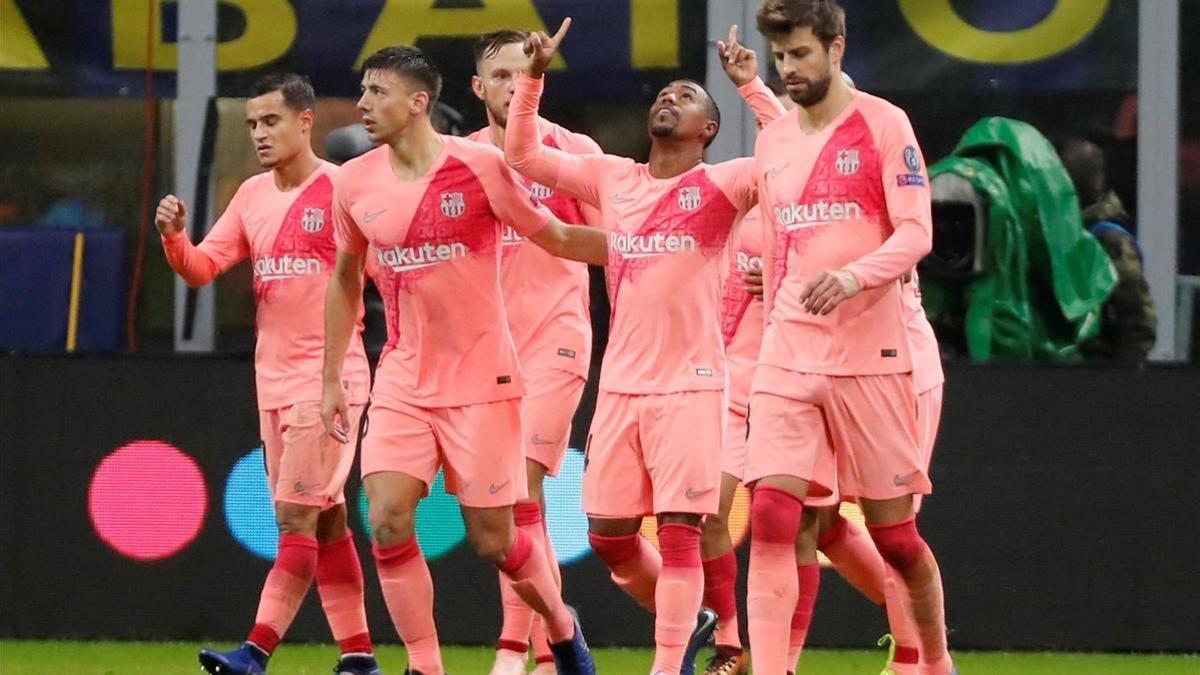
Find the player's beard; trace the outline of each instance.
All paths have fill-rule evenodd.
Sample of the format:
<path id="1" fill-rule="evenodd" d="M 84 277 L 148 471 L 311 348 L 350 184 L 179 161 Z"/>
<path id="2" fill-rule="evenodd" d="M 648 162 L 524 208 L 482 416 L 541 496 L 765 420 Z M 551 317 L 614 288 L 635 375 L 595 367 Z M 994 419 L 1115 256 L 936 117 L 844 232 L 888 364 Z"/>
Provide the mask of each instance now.
<path id="1" fill-rule="evenodd" d="M 831 64 L 827 63 L 827 67 L 823 76 L 815 81 L 811 81 L 806 89 L 802 91 L 796 91 L 788 90 L 789 97 L 798 105 L 807 108 L 821 103 L 827 97 L 832 81 L 833 77 Z"/>
<path id="2" fill-rule="evenodd" d="M 649 130 L 651 136 L 658 138 L 669 138 L 674 134 L 679 125 L 680 119 L 678 115 L 670 115 L 666 121 L 659 122 L 657 112 L 651 116 Z"/>
<path id="3" fill-rule="evenodd" d="M 673 121 L 669 123 L 652 123 L 650 127 L 650 135 L 657 138 L 667 138 L 672 136 L 676 128 L 676 124 Z"/>
<path id="4" fill-rule="evenodd" d="M 486 106 L 490 116 L 497 125 L 502 128 L 506 128 L 507 125 L 508 111 L 507 105 L 503 104 L 495 105 L 487 101 Z"/>

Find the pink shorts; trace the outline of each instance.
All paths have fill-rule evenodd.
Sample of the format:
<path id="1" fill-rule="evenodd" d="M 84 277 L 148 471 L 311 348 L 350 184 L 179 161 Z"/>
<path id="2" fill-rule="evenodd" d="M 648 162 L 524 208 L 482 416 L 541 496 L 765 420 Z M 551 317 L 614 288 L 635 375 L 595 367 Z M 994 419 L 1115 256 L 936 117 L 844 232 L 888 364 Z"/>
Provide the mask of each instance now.
<path id="1" fill-rule="evenodd" d="M 918 440 L 922 455 L 924 468 L 927 474 L 931 465 L 931 460 L 941 419 L 943 395 L 943 385 L 939 385 L 917 395 L 917 422 Z M 916 511 L 920 510 L 923 495 L 915 495 L 914 507 Z"/>
<path id="2" fill-rule="evenodd" d="M 748 483 L 770 475 L 791 475 L 810 481 L 808 506 L 835 505 L 839 499 L 863 498 L 881 500 L 932 491 L 923 455 L 917 440 L 916 403 L 909 374 L 898 374 L 839 377 L 794 372 L 760 365 L 750 408 L 753 414 L 744 480 Z"/>
<path id="3" fill-rule="evenodd" d="M 267 467 L 268 480 L 274 500 L 326 509 L 345 502 L 344 487 L 353 462 L 358 436 L 359 422 L 365 405 L 349 406 L 351 442 L 344 444 L 339 443 L 326 432 L 320 413 L 320 402 L 300 402 L 284 408 L 260 411 L 260 428 Z"/>
<path id="4" fill-rule="evenodd" d="M 540 369 L 527 374 L 525 378 L 526 393 L 522 400 L 521 409 L 525 457 L 544 466 L 551 476 L 557 476 L 567 448 L 571 433 L 571 423 L 582 396 L 586 380 L 578 375 L 557 369 Z"/>
<path id="5" fill-rule="evenodd" d="M 364 477 L 377 472 L 401 472 L 431 485 L 439 468 L 444 469 L 446 489 L 465 506 L 479 508 L 507 506 L 527 497 L 526 473 L 521 438 L 520 398 L 457 407 L 425 408 L 401 402 L 373 401 L 368 412 L 362 447 L 362 473 Z"/>
<path id="6" fill-rule="evenodd" d="M 656 395 L 630 395 L 600 391 L 587 443 L 582 501 L 584 511 L 592 517 L 625 518 L 668 513 L 716 514 L 719 506 L 720 467 L 726 407 L 723 391 L 695 391 Z"/>
<path id="7" fill-rule="evenodd" d="M 744 475 L 749 428 L 748 421 L 748 412 L 744 409 L 739 409 L 731 406 L 728 411 L 726 421 L 725 441 L 722 451 L 722 472 L 741 480 Z"/>

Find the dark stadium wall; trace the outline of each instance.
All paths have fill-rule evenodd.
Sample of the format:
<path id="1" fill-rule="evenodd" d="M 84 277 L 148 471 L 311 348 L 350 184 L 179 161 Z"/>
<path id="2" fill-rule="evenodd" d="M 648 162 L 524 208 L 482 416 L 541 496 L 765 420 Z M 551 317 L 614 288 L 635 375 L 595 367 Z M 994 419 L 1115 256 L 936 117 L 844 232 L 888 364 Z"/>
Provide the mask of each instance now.
<path id="1" fill-rule="evenodd" d="M 273 545 L 269 501 L 262 478 L 249 358 L 71 358 L 7 357 L 0 362 L 0 637 L 240 640 L 249 626 Z M 932 469 L 937 490 L 922 514 L 922 528 L 938 555 L 946 585 L 951 644 L 963 649 L 1200 650 L 1200 604 L 1190 601 L 1198 576 L 1196 496 L 1200 491 L 1196 452 L 1200 445 L 1200 370 L 1110 370 L 1085 368 L 949 367 L 943 430 Z M 438 492 L 417 519 L 437 587 L 437 615 L 444 643 L 489 644 L 498 636 L 499 609 L 494 570 L 476 559 L 462 541 L 450 497 Z M 583 462 L 574 454 L 575 475 L 562 477 L 550 519 L 569 601 L 579 608 L 593 644 L 645 645 L 652 633 L 650 618 L 612 586 L 601 563 L 586 551 L 583 520 L 571 506 Z M 815 646 L 867 646 L 886 629 L 881 614 L 826 568 L 810 643 Z M 360 516 L 357 475 L 348 486 L 351 514 L 367 575 L 370 624 L 381 642 L 396 639 L 380 597 Z M 315 594 L 310 596 L 288 639 L 330 640 Z M 575 430 L 580 438 L 591 406 L 585 404 Z"/>

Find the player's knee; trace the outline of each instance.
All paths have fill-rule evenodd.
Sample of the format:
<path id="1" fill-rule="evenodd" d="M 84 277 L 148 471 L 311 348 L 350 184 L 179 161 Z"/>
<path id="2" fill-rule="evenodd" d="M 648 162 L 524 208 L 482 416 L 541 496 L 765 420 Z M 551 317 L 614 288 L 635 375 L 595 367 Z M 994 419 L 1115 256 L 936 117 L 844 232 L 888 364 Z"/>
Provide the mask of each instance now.
<path id="1" fill-rule="evenodd" d="M 310 507 L 282 502 L 278 502 L 276 508 L 276 521 L 278 529 L 281 534 L 294 534 L 314 536 L 316 531 L 318 516 L 318 510 L 314 507 Z"/>
<path id="2" fill-rule="evenodd" d="M 835 514 L 832 518 L 827 517 L 825 510 L 821 509 L 818 515 L 818 532 L 817 545 L 818 549 L 823 551 L 836 544 L 844 538 L 847 532 L 848 522 L 844 517 Z"/>
<path id="3" fill-rule="evenodd" d="M 728 521 L 719 514 L 710 514 L 705 516 L 701 523 L 701 528 L 703 535 L 707 536 L 713 534 L 724 533 L 728 531 Z"/>
<path id="4" fill-rule="evenodd" d="M 705 517 L 701 524 L 701 536 L 703 542 L 711 543 L 722 540 L 728 537 L 728 521 L 717 514 L 710 514 Z"/>
<path id="5" fill-rule="evenodd" d="M 479 557 L 494 563 L 499 563 L 504 560 L 508 552 L 509 544 L 507 533 L 501 530 L 495 530 L 484 528 L 473 528 L 468 531 L 468 539 L 473 549 Z"/>
<path id="6" fill-rule="evenodd" d="M 904 575 L 918 566 L 928 547 L 919 534 L 914 519 L 909 519 L 900 523 L 884 526 L 868 526 L 870 535 L 881 555 L 886 562 Z"/>
<path id="7" fill-rule="evenodd" d="M 753 540 L 771 543 L 794 544 L 800 528 L 803 508 L 801 500 L 787 492 L 773 488 L 758 488 L 753 492 L 751 507 L 751 531 Z"/>
<path id="8" fill-rule="evenodd" d="M 316 533 L 317 539 L 322 542 L 334 541 L 344 537 L 347 531 L 347 511 L 344 503 L 320 512 L 317 522 Z"/>
<path id="9" fill-rule="evenodd" d="M 818 531 L 817 516 L 815 510 L 805 509 L 801 521 L 801 526 L 795 541 L 795 549 L 798 563 L 805 564 L 816 560 L 818 545 Z"/>
<path id="10" fill-rule="evenodd" d="M 406 504 L 383 499 L 371 502 L 368 514 L 368 522 L 371 528 L 373 537 L 378 544 L 388 545 L 405 541 L 414 536 L 414 524 L 415 510 Z"/>

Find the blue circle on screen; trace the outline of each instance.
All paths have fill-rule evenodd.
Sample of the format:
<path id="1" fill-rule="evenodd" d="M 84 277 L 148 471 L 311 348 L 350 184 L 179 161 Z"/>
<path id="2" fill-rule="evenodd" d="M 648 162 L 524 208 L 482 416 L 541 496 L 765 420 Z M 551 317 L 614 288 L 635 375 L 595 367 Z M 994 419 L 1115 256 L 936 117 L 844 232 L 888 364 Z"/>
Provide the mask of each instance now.
<path id="1" fill-rule="evenodd" d="M 443 473 L 439 471 L 427 496 L 419 502 L 416 512 L 414 525 L 418 542 L 426 560 L 433 560 L 445 555 L 462 543 L 466 536 L 466 529 L 457 499 L 446 491 Z M 363 528 L 368 537 L 372 536 L 368 520 L 369 504 L 364 486 L 359 493 L 358 508 Z"/>
<path id="2" fill-rule="evenodd" d="M 224 507 L 226 523 L 236 541 L 256 556 L 273 561 L 277 555 L 278 543 L 278 532 L 271 494 L 268 484 L 262 447 L 260 447 L 241 457 L 235 464 L 226 481 L 224 496 Z"/>
<path id="3" fill-rule="evenodd" d="M 587 535 L 588 522 L 581 505 L 581 498 L 584 469 L 584 454 L 580 451 L 572 448 L 567 450 L 557 477 L 546 477 L 543 488 L 546 505 L 546 515 L 547 527 L 559 564 L 569 564 L 580 560 L 591 553 Z"/>

